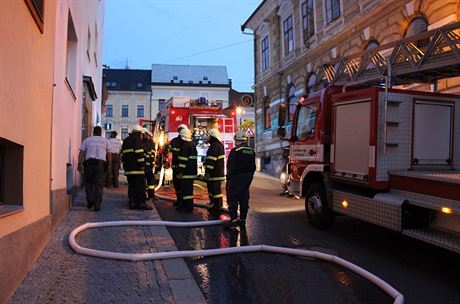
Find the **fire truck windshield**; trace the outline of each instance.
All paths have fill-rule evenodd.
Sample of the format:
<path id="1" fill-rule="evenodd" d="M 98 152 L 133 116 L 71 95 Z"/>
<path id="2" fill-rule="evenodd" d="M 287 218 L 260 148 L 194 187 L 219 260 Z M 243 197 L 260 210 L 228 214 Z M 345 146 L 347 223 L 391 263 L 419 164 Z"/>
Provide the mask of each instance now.
<path id="1" fill-rule="evenodd" d="M 317 108 L 316 104 L 311 104 L 309 105 L 301 106 L 299 110 L 298 118 L 297 123 L 297 140 L 304 140 L 311 136 L 315 132 L 316 122 L 316 116 Z"/>

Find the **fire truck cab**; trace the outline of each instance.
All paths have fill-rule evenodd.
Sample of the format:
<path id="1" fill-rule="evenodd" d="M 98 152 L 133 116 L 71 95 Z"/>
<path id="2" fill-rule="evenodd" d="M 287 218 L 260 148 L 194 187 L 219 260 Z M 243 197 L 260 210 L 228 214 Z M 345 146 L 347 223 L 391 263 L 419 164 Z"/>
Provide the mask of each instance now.
<path id="1" fill-rule="evenodd" d="M 285 130 L 286 107 L 280 107 L 280 116 L 278 135 L 290 143 L 288 171 L 289 180 L 288 185 L 289 192 L 305 198 L 305 212 L 311 224 L 316 227 L 325 229 L 332 225 L 335 215 L 345 215 L 378 225 L 459 253 L 460 249 L 460 142 L 460 97 L 456 95 L 378 88 L 353 89 L 346 92 L 344 88 L 332 86 L 301 98 L 297 105 L 290 133 Z"/>

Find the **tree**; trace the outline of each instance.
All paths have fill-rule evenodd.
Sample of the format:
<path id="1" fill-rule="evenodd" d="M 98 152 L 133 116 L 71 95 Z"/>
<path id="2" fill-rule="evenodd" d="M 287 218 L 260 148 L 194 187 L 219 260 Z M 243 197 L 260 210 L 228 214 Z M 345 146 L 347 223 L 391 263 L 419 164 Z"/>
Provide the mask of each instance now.
<path id="1" fill-rule="evenodd" d="M 254 130 L 254 120 L 252 119 L 248 119 L 244 121 L 241 126 L 242 129 L 245 130 L 249 127 L 253 130 Z"/>

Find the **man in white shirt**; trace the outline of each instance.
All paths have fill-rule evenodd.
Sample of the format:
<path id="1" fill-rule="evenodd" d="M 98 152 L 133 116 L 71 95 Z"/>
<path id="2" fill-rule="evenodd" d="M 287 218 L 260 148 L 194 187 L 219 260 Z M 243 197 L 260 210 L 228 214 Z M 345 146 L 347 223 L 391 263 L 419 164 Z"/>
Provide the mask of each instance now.
<path id="1" fill-rule="evenodd" d="M 93 130 L 93 136 L 86 138 L 81 145 L 80 149 L 78 165 L 78 171 L 84 175 L 86 194 L 88 210 L 94 206 L 94 211 L 99 211 L 101 206 L 104 182 L 104 173 L 106 162 L 110 163 L 111 159 L 108 142 L 105 138 L 101 136 L 102 130 L 100 126 L 96 126 Z"/>
<path id="2" fill-rule="evenodd" d="M 109 165 L 109 169 L 107 170 L 106 177 L 106 186 L 112 186 L 115 188 L 119 188 L 118 183 L 120 164 L 120 152 L 122 144 L 120 140 L 117 137 L 117 132 L 113 130 L 110 134 L 110 138 L 108 141 L 109 147 L 109 151 L 111 154 L 111 161 Z"/>

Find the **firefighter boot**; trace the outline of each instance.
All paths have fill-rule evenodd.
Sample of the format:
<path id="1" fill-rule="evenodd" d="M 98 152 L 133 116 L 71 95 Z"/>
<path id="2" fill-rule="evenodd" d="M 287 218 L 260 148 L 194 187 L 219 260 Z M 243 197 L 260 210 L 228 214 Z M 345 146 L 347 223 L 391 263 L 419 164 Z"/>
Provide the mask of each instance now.
<path id="1" fill-rule="evenodd" d="M 245 227 L 246 223 L 247 213 L 248 215 L 248 210 L 240 210 L 240 214 L 239 225 L 241 227 Z"/>
<path id="2" fill-rule="evenodd" d="M 237 211 L 235 210 L 230 210 L 230 214 L 231 218 L 230 221 L 227 221 L 223 223 L 224 230 L 225 229 L 233 229 L 238 226 L 239 226 L 239 221 L 237 217 Z"/>

